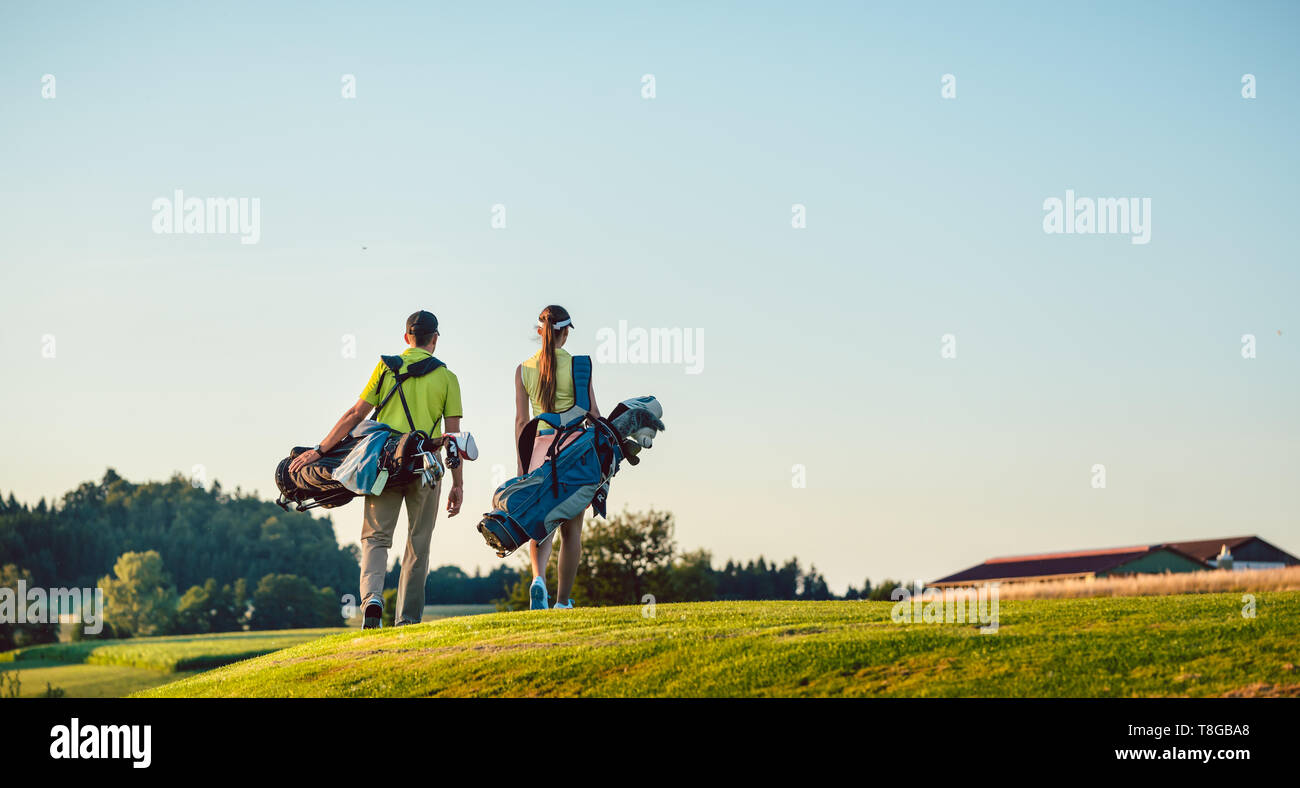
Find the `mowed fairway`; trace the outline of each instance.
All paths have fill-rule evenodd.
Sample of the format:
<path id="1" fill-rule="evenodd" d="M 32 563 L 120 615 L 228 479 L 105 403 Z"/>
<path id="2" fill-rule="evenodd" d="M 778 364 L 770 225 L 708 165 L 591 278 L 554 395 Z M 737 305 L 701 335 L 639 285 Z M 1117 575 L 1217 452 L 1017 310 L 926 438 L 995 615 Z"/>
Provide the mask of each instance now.
<path id="1" fill-rule="evenodd" d="M 890 602 L 732 602 L 661 605 L 647 618 L 639 606 L 511 613 L 455 618 L 404 628 L 335 635 L 137 693 L 143 697 L 244 696 L 1133 696 L 1299 695 L 1300 687 L 1300 592 L 1257 593 L 1254 618 L 1243 617 L 1241 594 L 1007 601 L 1000 604 L 1000 631 L 983 635 L 971 624 L 894 624 Z"/>

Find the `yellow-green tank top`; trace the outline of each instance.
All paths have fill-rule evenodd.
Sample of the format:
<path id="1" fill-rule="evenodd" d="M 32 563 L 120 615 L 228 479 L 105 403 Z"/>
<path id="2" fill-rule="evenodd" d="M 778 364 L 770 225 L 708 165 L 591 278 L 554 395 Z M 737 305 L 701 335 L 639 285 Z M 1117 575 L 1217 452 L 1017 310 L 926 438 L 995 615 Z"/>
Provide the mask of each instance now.
<path id="1" fill-rule="evenodd" d="M 556 364 L 556 384 L 554 408 L 550 412 L 561 413 L 572 407 L 576 403 L 572 367 L 572 356 L 562 348 L 557 348 L 555 352 Z M 533 418 L 547 411 L 543 408 L 540 399 L 539 366 L 542 354 L 540 350 L 521 364 L 521 379 L 530 400 Z"/>

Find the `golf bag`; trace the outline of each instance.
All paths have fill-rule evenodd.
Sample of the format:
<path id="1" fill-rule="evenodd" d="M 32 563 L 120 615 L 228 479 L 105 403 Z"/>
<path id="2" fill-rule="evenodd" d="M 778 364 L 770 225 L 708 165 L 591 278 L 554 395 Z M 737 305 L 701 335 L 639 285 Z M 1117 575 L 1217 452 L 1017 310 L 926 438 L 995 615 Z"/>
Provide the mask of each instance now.
<path id="1" fill-rule="evenodd" d="M 561 414 L 546 413 L 535 418 L 522 430 L 517 447 L 521 467 L 529 467 L 539 423 L 544 423 L 555 431 L 545 462 L 533 471 L 506 481 L 494 494 L 491 512 L 486 512 L 477 529 L 500 558 L 507 556 L 530 540 L 543 541 L 562 523 L 581 514 L 589 505 L 596 516 L 605 517 L 610 480 L 617 472 L 628 448 L 629 436 L 646 424 L 657 424 L 657 429 L 664 429 L 659 417 L 632 413 L 630 408 L 644 409 L 645 401 L 658 405 L 652 398 L 644 398 L 619 405 L 609 419 L 589 415 L 590 357 L 574 356 L 573 363 L 576 406 Z"/>
<path id="2" fill-rule="evenodd" d="M 381 356 L 386 368 L 376 387 L 376 398 L 382 390 L 385 376 L 392 371 L 397 384 L 377 405 L 371 415 L 320 459 L 293 472 L 288 469 L 294 459 L 309 447 L 296 447 L 276 466 L 275 479 L 280 495 L 275 502 L 287 512 L 291 503 L 299 513 L 318 507 L 332 508 L 346 504 L 359 495 L 377 494 L 386 488 L 398 488 L 415 481 L 430 487 L 441 479 L 445 468 L 435 453 L 445 442 L 448 447 L 448 465 L 454 468 L 460 464 L 454 441 L 447 441 L 442 437 L 435 439 L 420 430 L 403 433 L 373 420 L 395 393 L 399 395 L 409 425 L 414 425 L 402 387 L 406 380 L 433 372 L 444 363 L 431 356 L 409 365 L 405 373 L 400 372 L 403 362 L 402 356 Z"/>

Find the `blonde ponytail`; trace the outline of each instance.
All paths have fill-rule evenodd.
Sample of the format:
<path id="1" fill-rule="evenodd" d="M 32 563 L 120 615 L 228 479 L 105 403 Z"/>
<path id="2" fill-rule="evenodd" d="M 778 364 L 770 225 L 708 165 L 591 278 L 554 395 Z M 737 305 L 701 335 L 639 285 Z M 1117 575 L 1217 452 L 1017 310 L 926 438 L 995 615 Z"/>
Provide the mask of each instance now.
<path id="1" fill-rule="evenodd" d="M 542 351 L 538 366 L 539 398 L 544 412 L 553 412 L 555 404 L 556 382 L 556 342 L 558 332 L 555 327 L 555 323 L 564 323 L 566 328 L 570 319 L 567 310 L 557 305 L 548 305 L 538 317 L 542 344 Z"/>

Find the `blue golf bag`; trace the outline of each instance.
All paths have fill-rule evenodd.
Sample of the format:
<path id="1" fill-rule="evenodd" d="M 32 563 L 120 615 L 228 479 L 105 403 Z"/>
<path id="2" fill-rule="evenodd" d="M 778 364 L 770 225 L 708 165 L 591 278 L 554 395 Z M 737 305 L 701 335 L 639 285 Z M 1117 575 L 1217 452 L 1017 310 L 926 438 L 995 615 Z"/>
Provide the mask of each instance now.
<path id="1" fill-rule="evenodd" d="M 618 471 L 623 456 L 623 440 L 609 420 L 590 416 L 589 384 L 591 375 L 591 359 L 586 356 L 574 356 L 573 363 L 575 406 L 561 414 L 546 413 L 534 418 L 521 432 L 517 447 L 521 467 L 528 467 L 540 423 L 556 431 L 545 462 L 532 472 L 506 481 L 494 493 L 491 512 L 486 513 L 478 526 L 479 531 L 499 557 L 505 557 L 531 540 L 542 541 L 564 522 L 581 514 L 589 505 L 595 514 L 604 518 L 610 478 Z"/>

